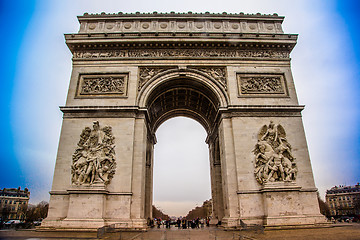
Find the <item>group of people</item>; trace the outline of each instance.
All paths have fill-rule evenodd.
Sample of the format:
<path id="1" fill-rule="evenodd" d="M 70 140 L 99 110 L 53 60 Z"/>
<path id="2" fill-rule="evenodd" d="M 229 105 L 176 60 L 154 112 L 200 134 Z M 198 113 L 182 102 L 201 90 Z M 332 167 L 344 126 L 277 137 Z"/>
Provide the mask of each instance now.
<path id="1" fill-rule="evenodd" d="M 210 225 L 210 218 L 201 218 L 201 220 L 198 216 L 198 218 L 191 220 L 187 220 L 186 218 L 182 218 L 182 219 L 179 218 L 175 221 L 171 221 L 170 217 L 169 219 L 163 220 L 160 218 L 156 218 L 152 219 L 148 218 L 148 222 L 147 223 L 149 227 L 154 228 L 156 223 L 157 228 L 161 228 L 161 225 L 166 228 L 170 228 L 172 224 L 173 225 L 174 225 L 179 229 L 188 229 L 203 228 L 205 224 L 208 228 Z"/>

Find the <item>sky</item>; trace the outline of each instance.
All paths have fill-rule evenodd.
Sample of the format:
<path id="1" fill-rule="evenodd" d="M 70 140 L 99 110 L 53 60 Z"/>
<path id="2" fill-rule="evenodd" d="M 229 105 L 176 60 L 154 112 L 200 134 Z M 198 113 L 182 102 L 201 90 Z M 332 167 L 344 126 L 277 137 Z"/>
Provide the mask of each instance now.
<path id="1" fill-rule="evenodd" d="M 275 13 L 285 17 L 283 25 L 284 32 L 299 34 L 298 42 L 291 54 L 292 71 L 300 104 L 307 106 L 302 114 L 316 184 L 323 198 L 326 190 L 336 185 L 353 185 L 360 181 L 360 83 L 360 48 L 359 19 L 360 1 L 352 0 L 260 0 L 243 1 L 239 0 L 206 1 L 138 0 L 126 1 L 104 0 L 100 1 L 84 0 L 0 0 L 0 18 L 2 53 L 0 58 L 1 68 L 0 121 L 2 128 L 1 134 L 0 155 L 1 166 L 0 187 L 28 187 L 31 192 L 30 203 L 36 203 L 49 198 L 62 120 L 62 115 L 59 106 L 64 106 L 71 73 L 71 54 L 66 45 L 63 34 L 78 32 L 79 25 L 76 17 L 84 13 L 149 12 L 221 12 L 236 13 L 242 12 L 270 14 Z M 164 123 L 157 131 L 158 142 L 155 146 L 154 187 L 154 203 L 169 214 L 184 214 L 193 207 L 210 198 L 210 180 L 205 130 L 195 121 L 182 118 L 174 118 Z M 199 174 L 187 184 L 182 177 L 192 173 Z M 165 166 L 170 174 L 160 174 Z M 191 155 L 195 160 L 187 163 Z"/>

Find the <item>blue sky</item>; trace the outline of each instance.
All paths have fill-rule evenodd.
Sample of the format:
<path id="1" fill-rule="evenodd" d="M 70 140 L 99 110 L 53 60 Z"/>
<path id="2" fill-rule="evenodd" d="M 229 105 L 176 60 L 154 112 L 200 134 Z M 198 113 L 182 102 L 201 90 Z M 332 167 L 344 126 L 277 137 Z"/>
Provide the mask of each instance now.
<path id="1" fill-rule="evenodd" d="M 33 203 L 49 199 L 48 195 L 51 185 L 61 125 L 62 115 L 57 107 L 64 106 L 71 72 L 71 54 L 65 44 L 63 34 L 77 32 L 79 27 L 76 16 L 87 12 L 91 13 L 110 12 L 168 12 L 172 11 L 215 12 L 277 13 L 286 17 L 282 27 L 286 33 L 299 33 L 298 43 L 291 55 L 294 79 L 300 104 L 306 105 L 303 118 L 316 183 L 323 197 L 325 189 L 341 184 L 355 184 L 360 181 L 360 107 L 360 78 L 359 15 L 360 5 L 359 1 L 303 0 L 288 1 L 284 0 L 266 1 L 235 1 L 231 0 L 217 1 L 154 1 L 137 0 L 128 1 L 102 0 L 104 1 L 66 0 L 57 1 L 33 0 L 15 1 L 9 0 L 0 0 L 0 19 L 2 37 L 1 74 L 1 123 L 3 127 L 1 133 L 0 158 L 2 170 L 0 177 L 0 187 L 29 187 Z M 180 123 L 174 121 L 162 125 L 169 130 Z M 155 192 L 159 197 L 159 202 L 171 201 L 162 197 L 155 184 Z M 156 151 L 162 151 L 159 143 Z M 203 201 L 208 197 L 204 192 Z"/>
<path id="2" fill-rule="evenodd" d="M 34 11 L 34 1 L 27 1 L 16 10 L 14 2 L 7 1 L 0 1 L 0 17 L 2 33 L 2 56 L 1 60 L 2 92 L 0 96 L 1 112 L 1 125 L 3 126 L 0 151 L 0 155 L 2 170 L 0 182 L 2 187 L 11 186 L 24 185 L 25 177 L 21 171 L 20 164 L 16 156 L 14 149 L 14 130 L 11 122 L 12 100 L 12 96 L 17 68 L 18 57 L 23 38 L 24 38 L 25 32 Z M 22 13 L 20 18 L 13 18 L 18 9 Z"/>

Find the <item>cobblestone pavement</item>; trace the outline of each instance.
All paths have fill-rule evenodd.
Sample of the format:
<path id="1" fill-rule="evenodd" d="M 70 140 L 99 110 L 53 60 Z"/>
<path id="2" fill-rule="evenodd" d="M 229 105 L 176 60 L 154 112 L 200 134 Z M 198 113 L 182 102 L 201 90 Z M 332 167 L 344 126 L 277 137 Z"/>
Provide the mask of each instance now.
<path id="1" fill-rule="evenodd" d="M 360 240 L 360 223 L 353 223 L 351 224 L 335 224 L 334 227 L 302 229 L 276 230 L 267 230 L 263 231 L 250 229 L 251 230 L 224 231 L 215 227 L 195 229 L 179 229 L 175 228 L 167 229 L 162 228 L 158 229 L 152 229 L 146 232 L 117 232 L 105 234 L 101 239 L 145 240 L 216 240 L 249 240 L 284 240 L 288 239 L 295 240 L 337 240 L 341 239 L 348 240 Z M 43 240 L 47 239 L 51 240 L 58 239 L 98 239 L 95 232 L 39 232 L 26 230 L 20 231 L 2 230 L 0 233 L 0 239 L 8 240 Z"/>

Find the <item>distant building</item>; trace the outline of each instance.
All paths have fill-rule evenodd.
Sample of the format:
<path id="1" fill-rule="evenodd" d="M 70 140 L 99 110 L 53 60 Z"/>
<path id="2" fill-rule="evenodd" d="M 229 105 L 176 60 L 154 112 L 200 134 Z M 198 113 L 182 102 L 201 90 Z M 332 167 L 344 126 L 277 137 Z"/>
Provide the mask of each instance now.
<path id="1" fill-rule="evenodd" d="M 30 197 L 30 193 L 26 187 L 23 191 L 20 187 L 18 188 L 8 188 L 0 189 L 0 217 L 2 221 L 11 220 L 24 220 L 26 216 L 25 216 L 28 205 L 28 202 Z"/>
<path id="2" fill-rule="evenodd" d="M 330 212 L 331 216 L 343 216 L 360 215 L 360 186 L 358 182 L 356 186 L 337 186 L 333 187 L 329 190 L 327 190 L 326 195 L 326 202 L 330 208 Z"/>

